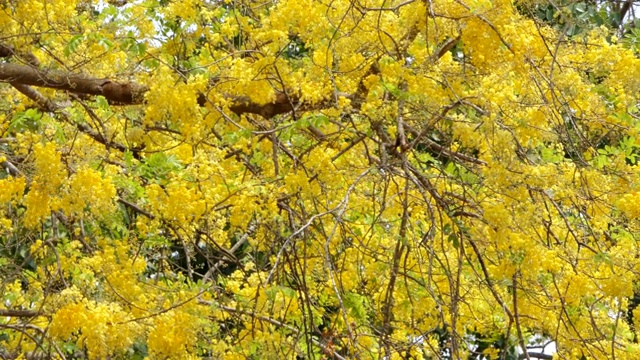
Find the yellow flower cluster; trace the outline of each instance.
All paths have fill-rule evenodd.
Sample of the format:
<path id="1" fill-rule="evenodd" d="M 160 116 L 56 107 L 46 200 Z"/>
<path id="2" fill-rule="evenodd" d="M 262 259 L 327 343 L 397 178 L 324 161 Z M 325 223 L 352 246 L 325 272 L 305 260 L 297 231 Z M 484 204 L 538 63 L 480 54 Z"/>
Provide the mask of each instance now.
<path id="1" fill-rule="evenodd" d="M 25 190 L 26 182 L 25 178 L 21 177 L 16 178 L 12 177 L 4 179 L 0 179 L 0 207 L 0 228 L 0 232 L 3 231 L 9 232 L 12 228 L 11 223 L 12 223 L 11 219 L 5 217 L 5 206 L 15 206 L 17 202 L 21 199 Z"/>
<path id="2" fill-rule="evenodd" d="M 53 316 L 49 331 L 51 336 L 63 340 L 73 340 L 80 347 L 86 346 L 89 354 L 92 358 L 105 358 L 111 355 L 122 355 L 131 347 L 139 335 L 139 327 L 131 318 L 127 311 L 115 303 L 105 304 L 98 303 L 84 299 L 80 302 L 67 304 L 58 310 Z"/>
<path id="3" fill-rule="evenodd" d="M 51 210 L 59 210 L 59 205 L 55 200 L 59 194 L 60 188 L 68 174 L 60 159 L 60 154 L 57 150 L 55 144 L 51 142 L 44 143 L 36 143 L 33 148 L 34 162 L 34 173 L 29 190 L 25 197 L 24 202 L 27 208 L 24 219 L 25 226 L 30 227 L 37 226 L 44 217 L 48 215 Z"/>
<path id="4" fill-rule="evenodd" d="M 110 178 L 103 178 L 99 172 L 89 168 L 81 168 L 69 179 L 67 195 L 61 199 L 60 206 L 65 212 L 82 217 L 84 211 L 88 210 L 92 215 L 102 215 L 113 209 L 114 202 L 113 201 L 116 195 L 116 190 Z"/>
<path id="5" fill-rule="evenodd" d="M 621 196 L 616 202 L 616 206 L 627 218 L 631 220 L 640 219 L 640 192 L 635 192 L 627 193 Z"/>
<path id="6" fill-rule="evenodd" d="M 147 187 L 147 195 L 151 208 L 168 220 L 189 227 L 189 224 L 196 222 L 203 216 L 206 210 L 206 203 L 202 198 L 202 194 L 195 189 L 173 181 L 166 189 L 162 189 L 159 185 L 153 184 Z"/>
<path id="7" fill-rule="evenodd" d="M 197 342 L 198 337 L 198 333 L 201 329 L 200 323 L 204 320 L 199 317 L 178 309 L 176 310 L 171 310 L 154 318 L 154 325 L 148 336 L 147 341 L 150 355 L 158 358 L 187 359 L 195 358 L 194 348 Z"/>
<path id="8" fill-rule="evenodd" d="M 159 71 L 153 75 L 152 84 L 149 91 L 146 95 L 147 106 L 145 114 L 145 124 L 153 126 L 156 122 L 169 121 L 181 130 L 184 136 L 188 138 L 203 136 L 200 132 L 204 130 L 201 125 L 203 118 L 197 99 L 199 92 L 204 91 L 208 80 L 202 77 L 191 78 L 188 83 L 184 83 L 181 79 L 176 79 L 172 72 L 165 69 Z"/>

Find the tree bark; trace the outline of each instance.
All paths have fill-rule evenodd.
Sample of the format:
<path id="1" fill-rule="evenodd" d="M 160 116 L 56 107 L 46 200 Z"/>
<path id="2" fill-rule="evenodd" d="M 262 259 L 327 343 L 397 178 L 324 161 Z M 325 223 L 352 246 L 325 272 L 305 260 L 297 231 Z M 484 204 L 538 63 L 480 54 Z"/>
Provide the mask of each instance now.
<path id="1" fill-rule="evenodd" d="M 30 66 L 8 63 L 0 64 L 0 81 L 35 86 L 44 87 L 67 91 L 80 94 L 93 95 L 102 95 L 110 102 L 126 105 L 135 104 L 141 104 L 144 100 L 144 94 L 149 88 L 132 82 L 126 83 L 119 83 L 106 79 L 93 78 L 83 74 L 68 73 L 56 70 L 42 71 Z"/>
<path id="2" fill-rule="evenodd" d="M 106 78 L 95 78 L 84 74 L 70 73 L 58 70 L 39 70 L 31 66 L 3 62 L 0 66 L 0 81 L 15 84 L 43 87 L 66 91 L 83 95 L 100 95 L 105 97 L 109 103 L 119 105 L 132 105 L 145 103 L 144 95 L 149 90 L 146 86 L 133 82 L 120 83 Z M 267 118 L 292 111 L 292 104 L 285 94 L 279 93 L 272 103 L 264 104 L 253 103 L 247 96 L 232 97 L 231 111 L 238 115 L 247 113 L 260 115 Z M 205 94 L 199 94 L 198 103 L 203 107 L 207 101 Z"/>

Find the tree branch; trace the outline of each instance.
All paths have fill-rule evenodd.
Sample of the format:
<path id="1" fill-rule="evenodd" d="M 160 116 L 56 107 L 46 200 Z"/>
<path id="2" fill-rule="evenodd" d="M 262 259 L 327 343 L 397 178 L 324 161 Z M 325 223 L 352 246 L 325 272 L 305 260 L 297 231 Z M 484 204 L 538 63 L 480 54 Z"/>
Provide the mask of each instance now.
<path id="1" fill-rule="evenodd" d="M 536 359 L 552 360 L 553 359 L 553 355 L 542 353 L 534 353 L 528 352 L 528 355 L 533 358 Z M 525 354 L 520 354 L 519 357 L 519 359 L 525 359 Z"/>
<path id="2" fill-rule="evenodd" d="M 13 85 L 34 86 L 56 89 L 84 95 L 103 96 L 112 104 L 123 105 L 132 105 L 145 103 L 144 96 L 149 89 L 144 85 L 133 82 L 120 83 L 106 78 L 95 78 L 84 74 L 70 73 L 58 70 L 39 70 L 31 66 L 3 62 L 0 66 L 0 82 L 8 82 Z M 253 103 L 248 96 L 239 96 L 231 97 L 232 104 L 229 109 L 238 115 L 247 113 L 260 115 L 266 118 L 270 118 L 276 115 L 286 113 L 293 110 L 290 100 L 284 93 L 278 93 L 273 102 L 266 104 Z M 205 94 L 199 94 L 198 102 L 202 107 L 207 101 Z M 3 46 L 0 50 L 0 56 L 10 53 L 10 48 Z"/>
<path id="3" fill-rule="evenodd" d="M 119 83 L 106 79 L 95 78 L 82 74 L 69 73 L 57 70 L 41 71 L 30 66 L 8 63 L 4 63 L 0 65 L 0 81 L 35 86 L 44 87 L 67 91 L 81 94 L 94 95 L 102 95 L 110 102 L 122 104 L 131 104 L 142 103 L 144 100 L 144 93 L 149 90 L 147 87 L 133 82 L 125 83 Z"/>
<path id="4" fill-rule="evenodd" d="M 0 316 L 3 317 L 33 317 L 42 315 L 39 311 L 29 310 L 20 310 L 4 309 L 0 309 Z"/>

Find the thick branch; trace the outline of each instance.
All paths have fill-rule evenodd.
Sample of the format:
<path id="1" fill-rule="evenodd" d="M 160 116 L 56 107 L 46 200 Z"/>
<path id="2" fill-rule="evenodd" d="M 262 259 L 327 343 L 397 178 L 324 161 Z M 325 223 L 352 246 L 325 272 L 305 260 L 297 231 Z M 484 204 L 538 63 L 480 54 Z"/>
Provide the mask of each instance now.
<path id="1" fill-rule="evenodd" d="M 93 78 L 83 74 L 76 74 L 55 70 L 45 71 L 41 71 L 29 66 L 9 63 L 4 63 L 0 65 L 0 81 L 27 85 L 44 87 L 68 91 L 81 94 L 94 95 L 103 95 L 109 102 L 124 104 L 131 104 L 142 103 L 144 99 L 144 94 L 149 88 L 132 82 L 126 83 L 117 83 L 107 79 L 103 79 Z"/>
<path id="2" fill-rule="evenodd" d="M 287 113 L 293 110 L 291 103 L 284 93 L 279 93 L 276 97 L 275 101 L 269 104 L 262 105 L 251 102 L 248 97 L 237 97 L 233 99 L 234 104 L 228 108 L 237 115 L 247 113 L 260 115 L 266 118 L 270 118 L 276 115 Z"/>
<path id="3" fill-rule="evenodd" d="M 38 311 L 30 310 L 20 310 L 4 309 L 0 309 L 0 316 L 5 317 L 33 317 L 41 315 L 42 314 Z"/>
<path id="4" fill-rule="evenodd" d="M 533 358 L 536 359 L 540 359 L 551 360 L 553 359 L 553 355 L 542 353 L 533 353 L 529 352 L 528 355 Z M 519 357 L 519 359 L 525 359 L 525 354 L 520 354 Z"/>
<path id="5" fill-rule="evenodd" d="M 104 78 L 94 78 L 84 74 L 75 74 L 57 70 L 41 71 L 29 66 L 3 62 L 0 66 L 0 81 L 14 84 L 36 86 L 57 89 L 79 94 L 104 96 L 111 103 L 124 105 L 143 104 L 144 96 L 149 89 L 145 86 L 134 82 L 120 83 Z M 293 110 L 291 103 L 285 94 L 279 93 L 271 104 L 258 104 L 253 102 L 247 97 L 242 96 L 232 98 L 233 105 L 230 106 L 230 110 L 238 115 L 248 113 L 261 115 L 266 118 L 270 118 L 276 115 L 286 113 Z M 200 105 L 204 105 L 206 101 L 205 95 L 201 95 L 198 100 Z"/>

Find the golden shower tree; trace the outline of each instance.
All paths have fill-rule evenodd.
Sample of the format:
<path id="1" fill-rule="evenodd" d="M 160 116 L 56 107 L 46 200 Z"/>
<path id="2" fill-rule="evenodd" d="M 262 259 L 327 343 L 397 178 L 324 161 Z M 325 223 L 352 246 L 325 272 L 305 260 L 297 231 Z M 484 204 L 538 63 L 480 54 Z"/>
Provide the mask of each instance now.
<path id="1" fill-rule="evenodd" d="M 150 358 L 301 359 L 550 359 L 550 342 L 561 359 L 638 359 L 637 330 L 640 316 L 634 291 L 640 268 L 640 168 L 638 33 L 633 29 L 633 2 L 589 3 L 487 0 L 273 0 L 143 0 L 121 1 L 59 0 L 5 0 L 0 2 L 0 349 L 2 358 L 111 359 Z"/>

